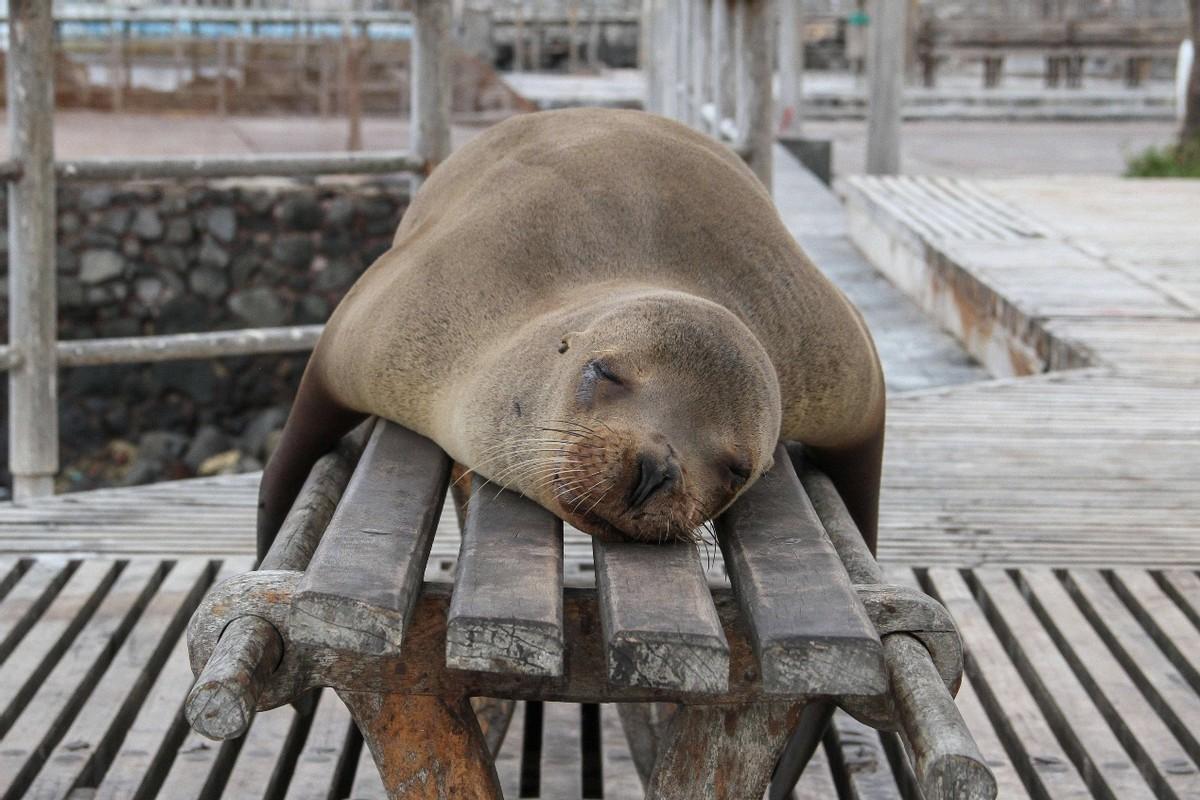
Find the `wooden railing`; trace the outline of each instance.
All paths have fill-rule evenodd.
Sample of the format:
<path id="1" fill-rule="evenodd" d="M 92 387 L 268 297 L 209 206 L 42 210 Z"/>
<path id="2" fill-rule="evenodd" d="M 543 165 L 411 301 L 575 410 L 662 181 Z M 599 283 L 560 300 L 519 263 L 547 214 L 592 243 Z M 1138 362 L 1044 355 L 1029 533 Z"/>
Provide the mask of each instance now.
<path id="1" fill-rule="evenodd" d="M 308 326 L 59 342 L 56 336 L 57 299 L 55 282 L 56 185 L 59 181 L 134 180 L 363 173 L 412 173 L 417 182 L 450 152 L 449 97 L 449 60 L 450 0 L 413 0 L 412 117 L 410 150 L 394 152 L 315 154 L 274 154 L 253 156 L 135 159 L 96 159 L 56 162 L 53 153 L 54 65 L 55 21 L 47 0 L 10 0 L 7 76 L 10 159 L 0 163 L 0 180 L 9 182 L 9 346 L 0 348 L 0 369 L 9 370 L 9 461 L 15 501 L 53 494 L 53 480 L 59 465 L 57 371 L 60 366 L 124 363 L 308 350 L 319 333 L 319 326 Z M 221 15 L 207 9 L 186 11 L 192 17 Z M 170 9 L 171 16 L 186 12 L 182 9 Z"/>

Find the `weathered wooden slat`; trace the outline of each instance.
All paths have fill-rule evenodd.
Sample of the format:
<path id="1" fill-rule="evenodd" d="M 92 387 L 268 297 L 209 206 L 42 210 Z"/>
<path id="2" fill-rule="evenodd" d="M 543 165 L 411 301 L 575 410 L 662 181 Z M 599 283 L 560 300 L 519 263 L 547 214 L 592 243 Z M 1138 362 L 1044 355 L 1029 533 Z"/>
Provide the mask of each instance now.
<path id="1" fill-rule="evenodd" d="M 818 746 L 793 791 L 794 800 L 827 800 L 838 797 L 838 793 L 828 757 L 823 746 Z"/>
<path id="2" fill-rule="evenodd" d="M 90 560 L 81 564 L 47 608 L 43 617 L 18 644 L 0 667 L 0 734 L 4 733 L 24 707 L 25 703 L 68 645 L 114 580 L 119 567 L 117 562 L 110 560 Z"/>
<path id="3" fill-rule="evenodd" d="M 1200 750 L 1200 732 L 1193 721 L 1200 718 L 1200 696 L 1123 603 L 1098 571 L 1073 569 L 1067 572 L 1066 586 L 1079 605 L 1082 611 L 1173 733 L 1194 757 Z"/>
<path id="4" fill-rule="evenodd" d="M 581 749 L 581 708 L 577 703 L 543 703 L 540 797 L 573 798 L 582 796 Z"/>
<path id="5" fill-rule="evenodd" d="M 292 602 L 290 630 L 293 639 L 367 654 L 398 653 L 422 581 L 424 568 L 443 501 L 451 462 L 432 441 L 390 423 L 378 423 Z"/>
<path id="6" fill-rule="evenodd" d="M 495 764 L 502 792 L 505 798 L 519 798 L 526 713 L 527 707 L 523 701 L 516 705 L 506 736 L 495 758 Z M 356 777 L 356 788 L 352 795 L 356 800 L 359 796 Z M 373 796 L 366 800 L 374 800 Z"/>
<path id="7" fill-rule="evenodd" d="M 1193 625 L 1185 612 L 1160 587 L 1148 572 L 1121 567 L 1113 572 L 1113 583 L 1114 589 L 1177 667 L 1194 687 L 1200 687 L 1200 629 Z"/>
<path id="8" fill-rule="evenodd" d="M 12 587 L 19 579 L 23 570 L 22 560 L 15 557 L 2 557 L 0 560 L 0 601 L 2 601 Z"/>
<path id="9" fill-rule="evenodd" d="M 222 795 L 247 800 L 265 800 L 278 795 L 289 778 L 284 769 L 287 753 L 297 734 L 299 715 L 291 705 L 256 714 L 245 736 Z"/>
<path id="10" fill-rule="evenodd" d="M 1022 779 L 1043 796 L 1057 798 L 1092 798 L 1092 793 L 1074 765 L 1060 746 L 1049 724 L 986 619 L 960 574 L 948 569 L 931 569 L 929 577 L 934 593 L 954 616 L 968 652 L 967 668 L 976 690 L 992 717 Z"/>
<path id="11" fill-rule="evenodd" d="M 1194 761 L 1181 746 L 1082 614 L 1053 573 L 1046 569 L 1024 569 L 1019 574 L 1019 585 L 1042 623 L 1054 638 L 1061 651 L 1126 748 L 1134 757 L 1143 773 L 1151 776 L 1155 791 L 1162 795 L 1170 793 L 1177 797 L 1200 796 L 1200 774 Z"/>
<path id="12" fill-rule="evenodd" d="M 211 565 L 207 559 L 189 559 L 176 562 L 140 616 L 61 740 L 51 753 L 25 796 L 31 800 L 63 800 L 89 774 L 102 774 L 149 686 L 211 580 Z"/>
<path id="13" fill-rule="evenodd" d="M 965 676 L 955 701 L 958 707 L 997 782 L 998 798 L 1017 800 L 1028 800 L 1029 793 L 1018 774 L 991 721 L 982 707 L 969 677 Z"/>
<path id="14" fill-rule="evenodd" d="M 188 731 L 181 710 L 186 687 L 193 678 L 188 660 L 186 636 L 180 634 L 139 711 L 129 728 L 97 788 L 94 800 L 139 800 L 148 796 L 156 787 L 165 786 L 164 779 L 179 746 Z M 250 569 L 253 565 L 250 556 L 225 560 L 214 581 L 219 581 Z M 180 791 L 179 797 L 186 797 L 186 791 Z"/>
<path id="15" fill-rule="evenodd" d="M 43 762 L 45 756 L 55 745 L 70 723 L 73 716 L 108 664 L 119 643 L 132 627 L 138 614 L 158 585 L 164 571 L 157 560 L 137 559 L 127 565 L 95 612 L 48 675 L 0 742 L 0 797 L 6 797 L 17 787 L 26 787 Z"/>
<path id="16" fill-rule="evenodd" d="M 878 732 L 840 710 L 834 713 L 832 722 L 835 736 L 844 766 L 846 784 L 851 800 L 900 800 L 901 795 Z"/>
<path id="17" fill-rule="evenodd" d="M 380 773 L 369 748 L 364 742 L 359 758 L 351 791 L 351 800 L 389 800 Z"/>
<path id="18" fill-rule="evenodd" d="M 73 566 L 64 560 L 50 559 L 38 559 L 27 570 L 0 603 L 0 662 L 5 659 L 28 629 L 33 625 L 69 576 Z"/>
<path id="19" fill-rule="evenodd" d="M 1063 745 L 1097 794 L 1116 797 L 1149 800 L 1156 794 L 1146 783 L 1091 699 L 1092 692 L 1083 685 L 1025 602 L 1007 573 L 996 570 L 977 570 L 973 574 L 978 583 L 980 603 Z"/>
<path id="20" fill-rule="evenodd" d="M 483 478 L 475 477 L 463 536 L 447 627 L 446 662 L 451 668 L 554 676 L 561 675 L 563 660 L 562 601 L 563 569 L 562 522 L 548 511 L 516 493 L 485 491 Z"/>
<path id="21" fill-rule="evenodd" d="M 885 691 L 882 646 L 818 517 L 797 479 L 786 449 L 781 444 L 776 450 L 774 468 L 752 485 L 738 502 L 717 520 L 723 554 L 762 669 L 763 690 L 770 693 L 853 694 L 874 695 Z"/>
<path id="22" fill-rule="evenodd" d="M 294 770 L 289 778 L 285 800 L 328 800 L 333 797 L 347 765 L 350 744 L 356 734 L 354 724 L 349 710 L 332 689 L 324 689 L 320 692 L 316 711 Z"/>
<path id="23" fill-rule="evenodd" d="M 654 545 L 593 540 L 593 549 L 609 679 L 613 684 L 716 693 L 726 690 L 729 683 L 729 646 L 721 626 L 695 544 Z"/>
<path id="24" fill-rule="evenodd" d="M 1200 576 L 1195 571 L 1175 570 L 1164 570 L 1161 575 L 1163 589 L 1170 595 L 1197 628 L 1200 628 Z"/>
<path id="25" fill-rule="evenodd" d="M 600 705 L 601 725 L 601 747 L 603 787 L 602 791 L 605 798 L 636 798 L 643 795 L 644 790 L 615 704 Z"/>

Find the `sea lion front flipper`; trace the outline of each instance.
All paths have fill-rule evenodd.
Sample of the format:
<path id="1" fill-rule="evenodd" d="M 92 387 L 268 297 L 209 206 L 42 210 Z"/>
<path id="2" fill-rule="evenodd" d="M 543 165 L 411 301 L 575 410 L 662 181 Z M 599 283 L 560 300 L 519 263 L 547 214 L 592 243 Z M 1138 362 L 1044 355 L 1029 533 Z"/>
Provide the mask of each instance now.
<path id="1" fill-rule="evenodd" d="M 826 474 L 834 485 L 855 522 L 872 554 L 876 552 L 878 531 L 879 501 L 884 439 L 884 428 L 882 418 L 877 428 L 869 437 L 854 445 L 840 448 L 821 448 L 806 446 L 804 452 L 816 467 Z"/>
<path id="2" fill-rule="evenodd" d="M 311 361 L 303 376 L 279 443 L 267 464 L 260 483 L 257 523 L 257 561 L 262 561 L 315 463 L 334 448 L 342 437 L 366 418 L 366 414 L 349 409 L 337 402 L 316 376 Z"/>

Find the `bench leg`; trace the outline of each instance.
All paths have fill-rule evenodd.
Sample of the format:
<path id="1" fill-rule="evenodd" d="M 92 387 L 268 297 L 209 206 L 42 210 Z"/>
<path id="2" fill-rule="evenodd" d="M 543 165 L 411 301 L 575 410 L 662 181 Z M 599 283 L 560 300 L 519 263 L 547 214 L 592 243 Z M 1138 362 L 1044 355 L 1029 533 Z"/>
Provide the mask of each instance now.
<path id="1" fill-rule="evenodd" d="M 737 707 L 705 706 L 682 706 L 675 715 L 659 753 L 646 796 L 650 800 L 761 800 L 769 782 L 778 757 L 792 731 L 798 723 L 804 704 L 776 703 L 761 703 Z"/>
<path id="2" fill-rule="evenodd" d="M 658 754 L 663 748 L 671 722 L 679 707 L 673 703 L 618 703 L 616 707 L 635 766 L 643 786 L 648 786 Z"/>
<path id="3" fill-rule="evenodd" d="M 502 800 L 502 794 L 494 765 L 469 700 L 412 695 L 338 692 L 351 712 L 371 751 L 390 800 Z"/>

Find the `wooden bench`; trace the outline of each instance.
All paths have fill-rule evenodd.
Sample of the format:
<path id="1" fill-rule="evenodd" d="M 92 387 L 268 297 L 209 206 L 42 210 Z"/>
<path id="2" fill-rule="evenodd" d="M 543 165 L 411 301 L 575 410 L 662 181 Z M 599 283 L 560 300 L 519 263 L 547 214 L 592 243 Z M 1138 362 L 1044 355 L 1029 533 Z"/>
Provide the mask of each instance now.
<path id="1" fill-rule="evenodd" d="M 949 58 L 983 62 L 983 87 L 994 88 L 1000 85 L 1006 57 L 1034 53 L 1045 57 L 1045 83 L 1049 87 L 1081 88 L 1086 58 L 1101 57 L 1123 62 L 1125 84 L 1131 87 L 1139 86 L 1148 78 L 1154 59 L 1174 60 L 1180 43 L 1188 35 L 1186 19 L 1160 20 L 942 20 L 927 18 L 921 22 L 916 41 L 916 56 L 921 68 L 922 84 L 927 87 L 935 87 L 938 68 Z"/>
<path id="2" fill-rule="evenodd" d="M 717 521 L 718 537 L 733 588 L 709 588 L 696 546 L 594 542 L 595 588 L 563 588 L 562 522 L 519 495 L 475 485 L 468 505 L 454 586 L 423 582 L 423 572 L 451 471 L 450 459 L 432 442 L 391 423 L 377 422 L 356 432 L 317 464 L 260 568 L 217 584 L 194 613 L 187 636 L 196 681 L 184 710 L 194 729 L 217 740 L 238 737 L 257 711 L 303 701 L 317 687 L 333 687 L 353 712 L 392 798 L 502 797 L 493 763 L 514 699 L 617 703 L 649 798 L 761 798 L 794 728 L 773 796 L 784 796 L 787 774 L 803 768 L 834 703 L 873 727 L 899 730 L 926 798 L 995 797 L 995 783 L 952 700 L 962 673 L 962 650 L 954 624 L 942 606 L 914 588 L 883 585 L 879 569 L 828 479 L 804 465 L 799 449 L 779 448 L 775 466 Z"/>

